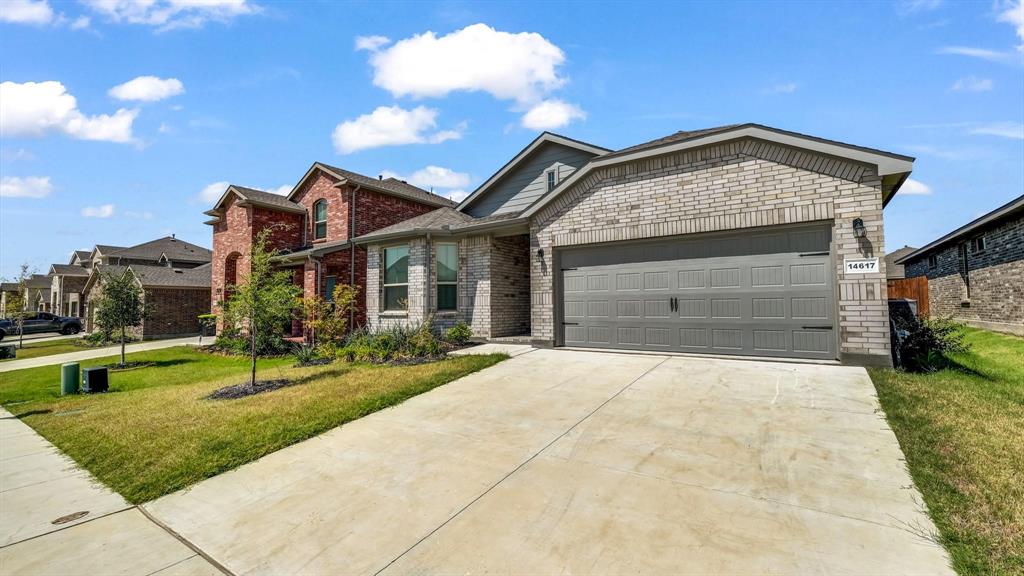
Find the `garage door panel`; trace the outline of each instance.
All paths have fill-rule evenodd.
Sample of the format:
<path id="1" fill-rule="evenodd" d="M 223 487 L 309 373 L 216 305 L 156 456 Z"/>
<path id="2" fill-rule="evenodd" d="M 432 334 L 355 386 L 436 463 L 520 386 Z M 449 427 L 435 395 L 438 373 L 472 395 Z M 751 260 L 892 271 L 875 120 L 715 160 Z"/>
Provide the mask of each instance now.
<path id="1" fill-rule="evenodd" d="M 763 356 L 785 356 L 831 359 L 836 358 L 834 324 L 834 275 L 828 251 L 829 230 L 782 230 L 736 238 L 719 238 L 713 241 L 693 239 L 662 241 L 649 248 L 616 247 L 607 260 L 602 257 L 603 247 L 570 250 L 564 261 L 592 265 L 563 271 L 564 344 L 577 346 L 682 351 Z M 669 253 L 684 257 L 669 261 L 649 261 Z"/>

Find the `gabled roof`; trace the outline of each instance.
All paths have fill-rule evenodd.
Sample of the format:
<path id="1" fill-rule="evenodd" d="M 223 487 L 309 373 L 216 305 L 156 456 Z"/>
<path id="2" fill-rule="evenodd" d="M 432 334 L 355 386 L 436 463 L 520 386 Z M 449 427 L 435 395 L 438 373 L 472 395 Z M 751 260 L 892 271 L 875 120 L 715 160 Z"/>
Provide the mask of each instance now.
<path id="1" fill-rule="evenodd" d="M 908 246 L 904 246 L 885 255 L 886 272 L 887 278 L 891 279 L 904 278 L 905 276 L 904 265 L 895 263 L 906 255 L 911 253 L 918 249 Z"/>
<path id="2" fill-rule="evenodd" d="M 80 261 L 89 261 L 91 255 L 91 251 L 83 250 L 75 250 L 72 254 L 69 264 L 73 263 L 76 258 Z"/>
<path id="3" fill-rule="evenodd" d="M 1024 212 L 1024 194 L 936 240 L 898 259 L 895 263 L 900 264 L 925 255 L 935 249 L 956 241 L 963 237 L 979 231 L 988 225 Z"/>
<path id="4" fill-rule="evenodd" d="M 443 235 L 448 235 L 494 228 L 501 228 L 525 223 L 524 219 L 518 218 L 516 213 L 509 213 L 476 218 L 450 207 L 444 207 L 369 233 L 353 239 L 354 243 L 363 244 L 398 238 L 430 234 Z"/>
<path id="5" fill-rule="evenodd" d="M 368 176 L 319 162 L 314 162 L 288 195 L 287 199 L 292 200 L 307 181 L 316 171 L 320 170 L 339 180 L 339 184 L 350 182 L 374 191 L 410 200 L 431 206 L 455 206 L 454 202 L 444 197 L 432 193 L 394 178 L 381 179 Z"/>
<path id="6" fill-rule="evenodd" d="M 611 150 L 564 136 L 545 131 L 524 148 L 468 196 L 458 205 L 458 209 L 462 210 L 481 198 L 491 188 L 506 175 L 543 145 L 549 143 L 557 144 L 577 149 L 598 156 L 608 154 Z"/>
<path id="7" fill-rule="evenodd" d="M 209 289 L 212 284 L 212 267 L 209 263 L 193 268 L 183 269 L 160 266 L 136 265 L 102 265 L 93 269 L 83 291 L 87 292 L 94 283 L 101 277 L 108 274 L 122 274 L 129 270 L 143 288 L 190 288 Z"/>
<path id="8" fill-rule="evenodd" d="M 209 262 L 212 258 L 212 251 L 203 247 L 184 241 L 173 236 L 168 236 L 106 254 L 107 257 L 115 259 L 131 259 L 152 261 L 154 264 L 160 260 L 162 256 L 166 256 L 170 261 L 197 262 Z"/>
<path id="9" fill-rule="evenodd" d="M 19 288 L 18 284 L 14 282 L 2 282 L 0 285 L 0 292 L 17 292 Z"/>
<path id="10" fill-rule="evenodd" d="M 79 276 L 84 277 L 89 275 L 89 270 L 81 266 L 65 264 L 52 264 L 50 268 L 49 275 L 74 276 Z"/>
<path id="11" fill-rule="evenodd" d="M 52 281 L 48 275 L 40 274 L 33 274 L 28 278 L 26 279 L 25 286 L 30 289 L 39 288 L 50 288 L 52 284 Z"/>
<path id="12" fill-rule="evenodd" d="M 113 252 L 126 248 L 122 246 L 106 245 L 96 244 L 93 250 L 90 254 L 90 258 L 97 254 L 102 255 L 107 255 Z"/>
<path id="13" fill-rule="evenodd" d="M 683 131 L 595 158 L 578 170 L 522 213 L 525 218 L 534 215 L 556 198 L 594 170 L 609 166 L 743 138 L 754 138 L 876 166 L 883 181 L 883 206 L 888 202 L 912 171 L 914 157 L 907 156 L 792 132 L 753 123 L 729 125 L 692 131 Z"/>
<path id="14" fill-rule="evenodd" d="M 222 216 L 219 210 L 228 197 L 233 194 L 239 197 L 239 205 L 252 205 L 280 211 L 301 214 L 305 214 L 305 208 L 281 195 L 233 184 L 228 186 L 213 208 L 203 213 L 211 216 L 218 217 Z M 215 223 L 216 219 L 207 223 Z"/>

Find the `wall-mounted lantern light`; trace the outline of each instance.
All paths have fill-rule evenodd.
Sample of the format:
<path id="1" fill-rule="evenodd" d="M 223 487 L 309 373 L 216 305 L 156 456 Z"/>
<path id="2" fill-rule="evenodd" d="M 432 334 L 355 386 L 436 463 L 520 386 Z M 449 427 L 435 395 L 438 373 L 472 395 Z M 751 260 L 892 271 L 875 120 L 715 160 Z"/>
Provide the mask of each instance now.
<path id="1" fill-rule="evenodd" d="M 543 248 L 539 248 L 536 253 L 537 257 L 539 260 L 543 260 L 544 254 L 544 250 Z"/>
<path id="2" fill-rule="evenodd" d="M 853 220 L 852 224 L 855 236 L 855 237 L 860 238 L 864 238 L 866 234 L 866 229 L 863 221 L 860 217 Z"/>

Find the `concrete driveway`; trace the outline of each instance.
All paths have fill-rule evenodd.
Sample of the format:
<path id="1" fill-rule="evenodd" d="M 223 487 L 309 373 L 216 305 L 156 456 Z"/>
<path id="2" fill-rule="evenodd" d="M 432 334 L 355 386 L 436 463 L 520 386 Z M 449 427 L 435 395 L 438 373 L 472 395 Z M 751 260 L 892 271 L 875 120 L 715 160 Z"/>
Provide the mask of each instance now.
<path id="1" fill-rule="evenodd" d="M 150 514 L 235 574 L 580 573 L 818 573 L 952 574 L 945 551 L 932 540 L 935 529 L 905 468 L 896 439 L 884 420 L 865 371 L 857 368 L 538 349 L 230 472 L 144 506 Z"/>

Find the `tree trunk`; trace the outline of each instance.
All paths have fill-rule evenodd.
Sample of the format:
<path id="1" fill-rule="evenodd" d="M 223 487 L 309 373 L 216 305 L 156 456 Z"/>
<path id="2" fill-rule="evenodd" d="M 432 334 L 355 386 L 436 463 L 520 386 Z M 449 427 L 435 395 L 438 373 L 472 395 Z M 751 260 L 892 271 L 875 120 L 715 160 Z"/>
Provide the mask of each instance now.
<path id="1" fill-rule="evenodd" d="M 18 347 L 19 349 L 23 349 L 23 342 L 24 330 L 23 321 L 19 323 L 19 342 Z"/>
<path id="2" fill-rule="evenodd" d="M 256 332 L 254 324 L 254 318 L 250 317 L 250 326 L 249 326 L 251 342 L 251 375 L 250 386 L 255 389 L 256 379 L 256 364 L 257 360 L 256 337 Z"/>
<path id="3" fill-rule="evenodd" d="M 121 328 L 121 335 L 120 339 L 121 343 L 120 362 L 122 367 L 126 365 L 125 352 L 125 344 L 126 330 L 123 325 Z"/>

